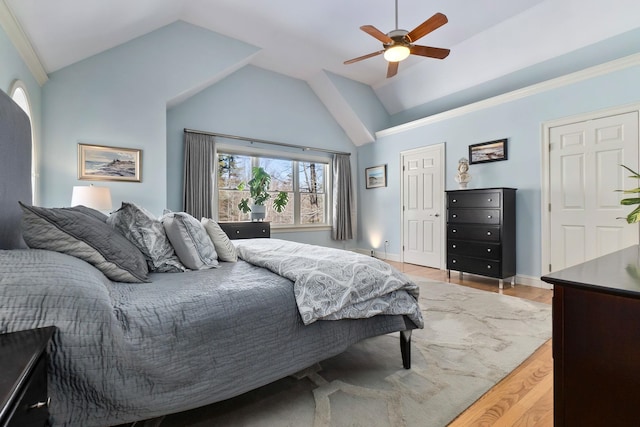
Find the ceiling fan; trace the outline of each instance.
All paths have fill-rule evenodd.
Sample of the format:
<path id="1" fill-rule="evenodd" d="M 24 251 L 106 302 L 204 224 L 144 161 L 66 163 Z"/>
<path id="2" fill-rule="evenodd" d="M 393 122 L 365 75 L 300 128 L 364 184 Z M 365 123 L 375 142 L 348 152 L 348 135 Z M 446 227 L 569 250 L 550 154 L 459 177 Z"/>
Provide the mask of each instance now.
<path id="1" fill-rule="evenodd" d="M 449 54 L 451 50 L 447 49 L 426 46 L 414 45 L 417 40 L 447 23 L 448 19 L 444 14 L 440 13 L 435 14 L 411 31 L 398 29 L 398 0 L 395 0 L 395 23 L 396 29 L 385 34 L 372 25 L 365 25 L 360 27 L 360 29 L 383 43 L 383 49 L 379 51 L 345 61 L 344 64 L 350 64 L 382 54 L 389 63 L 386 77 L 389 78 L 397 74 L 399 62 L 405 59 L 411 54 L 440 59 L 446 58 Z"/>

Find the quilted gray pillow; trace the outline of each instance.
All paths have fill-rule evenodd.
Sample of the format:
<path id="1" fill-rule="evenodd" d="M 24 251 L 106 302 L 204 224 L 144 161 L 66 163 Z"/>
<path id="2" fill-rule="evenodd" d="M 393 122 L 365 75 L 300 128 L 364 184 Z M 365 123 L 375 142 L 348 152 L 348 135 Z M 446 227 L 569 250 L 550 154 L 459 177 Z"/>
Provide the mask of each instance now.
<path id="1" fill-rule="evenodd" d="M 107 223 L 116 229 L 136 246 L 146 258 L 150 270 L 157 272 L 181 272 L 186 271 L 185 266 L 181 263 L 174 250 L 159 219 L 143 208 L 133 203 L 123 202 L 121 208 L 111 214 L 107 219 Z"/>
<path id="2" fill-rule="evenodd" d="M 216 222 L 208 218 L 202 218 L 201 222 L 207 232 L 213 243 L 219 258 L 222 261 L 233 262 L 237 262 L 237 252 L 235 247 L 226 234 Z"/>
<path id="3" fill-rule="evenodd" d="M 67 254 L 84 260 L 95 266 L 113 281 L 138 283 L 147 281 L 148 268 L 145 258 L 137 248 L 123 236 L 107 224 L 95 216 L 77 208 L 48 208 L 29 206 L 20 203 L 23 210 L 22 225 L 23 238 L 29 247 L 50 250 Z"/>
<path id="4" fill-rule="evenodd" d="M 218 257 L 212 241 L 201 223 L 192 216 L 184 212 L 172 212 L 165 215 L 161 218 L 165 231 L 181 262 L 190 269 L 195 270 L 206 269 L 220 266 L 217 260 Z"/>

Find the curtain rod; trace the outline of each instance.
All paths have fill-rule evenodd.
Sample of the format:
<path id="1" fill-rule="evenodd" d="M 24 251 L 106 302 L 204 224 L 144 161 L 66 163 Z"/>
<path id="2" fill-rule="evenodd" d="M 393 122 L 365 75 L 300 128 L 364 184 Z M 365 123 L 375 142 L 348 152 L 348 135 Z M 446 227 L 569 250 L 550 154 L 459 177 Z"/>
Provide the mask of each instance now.
<path id="1" fill-rule="evenodd" d="M 260 139 L 254 138 L 250 138 L 233 135 L 209 132 L 190 129 L 184 128 L 184 132 L 207 135 L 214 136 L 231 139 L 240 140 L 251 142 L 275 145 L 299 149 L 306 151 L 324 152 L 326 153 L 346 155 L 350 156 L 352 154 L 348 152 L 343 152 L 330 150 L 319 148 L 315 148 L 298 145 L 291 144 Z"/>

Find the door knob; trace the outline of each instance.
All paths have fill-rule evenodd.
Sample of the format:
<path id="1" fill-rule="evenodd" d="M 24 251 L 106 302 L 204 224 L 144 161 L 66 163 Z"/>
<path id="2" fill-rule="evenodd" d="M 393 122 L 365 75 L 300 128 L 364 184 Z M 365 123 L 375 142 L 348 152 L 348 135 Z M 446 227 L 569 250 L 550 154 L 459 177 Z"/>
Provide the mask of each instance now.
<path id="1" fill-rule="evenodd" d="M 434 214 L 435 217 L 439 217 L 440 216 L 439 213 Z"/>

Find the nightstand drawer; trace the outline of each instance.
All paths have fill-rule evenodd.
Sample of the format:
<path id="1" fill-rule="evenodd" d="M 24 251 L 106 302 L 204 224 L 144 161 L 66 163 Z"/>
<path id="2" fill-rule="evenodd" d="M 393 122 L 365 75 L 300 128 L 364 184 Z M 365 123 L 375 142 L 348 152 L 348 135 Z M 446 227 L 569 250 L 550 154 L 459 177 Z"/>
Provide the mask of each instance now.
<path id="1" fill-rule="evenodd" d="M 481 258 L 491 260 L 499 260 L 501 257 L 501 245 L 498 243 L 471 242 L 467 241 L 449 240 L 448 243 L 448 253 L 451 254 Z"/>
<path id="2" fill-rule="evenodd" d="M 48 413 L 49 402 L 49 398 L 47 394 L 47 385 L 46 356 L 44 353 L 37 363 L 25 387 L 24 393 L 16 405 L 15 409 L 7 426 L 26 427 L 44 426 L 48 425 L 49 411 Z"/>
<path id="3" fill-rule="evenodd" d="M 220 222 L 219 225 L 231 240 L 237 239 L 260 238 L 270 238 L 270 222 Z"/>
<path id="4" fill-rule="evenodd" d="M 464 208 L 468 207 L 489 208 L 500 208 L 501 192 L 459 192 L 457 193 L 451 193 L 448 198 L 449 208 L 453 208 L 460 207 Z"/>
<path id="5" fill-rule="evenodd" d="M 466 223 L 489 224 L 500 224 L 500 210 L 496 209 L 448 209 L 448 223 Z"/>
<path id="6" fill-rule="evenodd" d="M 48 358 L 46 350 L 56 328 L 51 326 L 41 328 L 0 334 L 0 360 L 1 364 L 0 387 L 0 426 L 31 427 L 40 427 L 49 425 L 49 401 L 47 387 L 47 362 Z"/>
<path id="7" fill-rule="evenodd" d="M 488 225 L 487 226 L 477 225 L 456 225 L 447 225 L 447 239 L 459 239 L 492 242 L 500 242 L 500 227 Z"/>
<path id="8" fill-rule="evenodd" d="M 482 259 L 449 254 L 447 257 L 447 269 L 460 271 L 492 277 L 500 277 L 501 275 L 500 261 Z"/>

